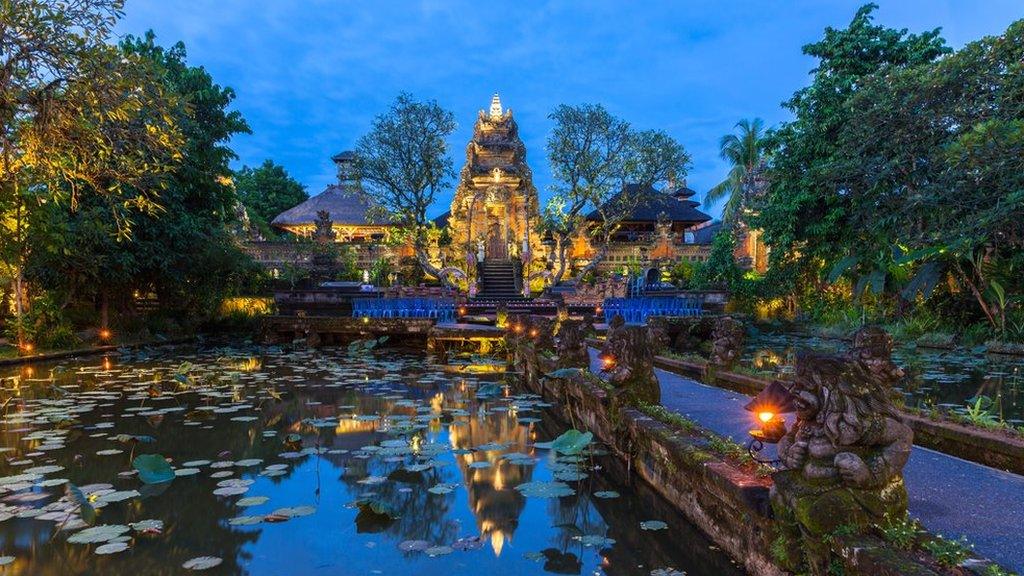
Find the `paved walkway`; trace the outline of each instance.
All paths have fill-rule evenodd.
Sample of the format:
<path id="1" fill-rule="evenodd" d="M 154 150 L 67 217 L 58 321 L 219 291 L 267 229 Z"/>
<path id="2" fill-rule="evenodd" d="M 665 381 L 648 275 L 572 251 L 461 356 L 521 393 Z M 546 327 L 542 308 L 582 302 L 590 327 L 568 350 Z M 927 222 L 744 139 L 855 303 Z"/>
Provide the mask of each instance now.
<path id="1" fill-rule="evenodd" d="M 910 513 L 932 531 L 947 537 L 966 536 L 979 554 L 990 558 L 1011 569 L 1024 572 L 1024 476 L 1008 473 L 931 450 L 915 446 L 905 471 L 905 479 L 910 497 Z M 751 415 L 742 408 L 750 397 L 708 385 L 656 368 L 656 374 L 661 384 L 663 406 L 685 416 L 707 428 L 743 444 L 748 440 L 747 431 L 755 424 Z M 592 370 L 599 370 L 595 351 L 591 349 Z"/>

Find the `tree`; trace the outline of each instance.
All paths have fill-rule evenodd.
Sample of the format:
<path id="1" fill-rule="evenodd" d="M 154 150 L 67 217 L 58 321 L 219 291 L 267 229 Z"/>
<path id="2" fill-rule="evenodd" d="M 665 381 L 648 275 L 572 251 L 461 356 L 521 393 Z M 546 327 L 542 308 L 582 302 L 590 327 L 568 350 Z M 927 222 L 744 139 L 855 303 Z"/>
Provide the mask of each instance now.
<path id="1" fill-rule="evenodd" d="M 266 237 L 273 234 L 269 224 L 278 214 L 307 200 L 309 196 L 304 186 L 289 175 L 283 167 L 268 159 L 255 169 L 245 166 L 234 174 L 234 183 L 239 199 L 246 208 L 255 225 Z"/>
<path id="2" fill-rule="evenodd" d="M 708 207 L 726 198 L 722 216 L 722 221 L 731 222 L 739 213 L 742 205 L 756 193 L 757 184 L 755 180 L 766 163 L 767 140 L 763 130 L 763 122 L 759 117 L 752 120 L 742 119 L 734 126 L 739 129 L 737 134 L 729 134 L 722 137 L 719 144 L 721 158 L 730 163 L 730 169 L 725 179 L 710 189 L 705 195 L 704 205 Z"/>
<path id="3" fill-rule="evenodd" d="M 859 247 L 837 264 L 835 271 L 874 276 L 881 287 L 882 268 L 865 261 L 861 252 L 875 248 L 892 255 L 907 281 L 895 286 L 905 301 L 931 292 L 945 275 L 951 275 L 993 328 L 1005 330 L 1007 309 L 1024 288 L 1019 278 L 1019 255 L 1024 242 L 1024 87 L 1017 78 L 1024 72 L 1024 20 L 1013 23 L 1004 34 L 974 42 L 941 60 L 908 67 L 888 67 L 865 79 L 857 93 L 847 101 L 846 111 L 852 121 L 839 133 L 839 143 L 848 151 L 833 171 L 851 197 L 850 219 L 853 231 L 863 231 L 854 238 Z"/>
<path id="4" fill-rule="evenodd" d="M 548 116 L 556 124 L 547 142 L 548 157 L 556 182 L 552 187 L 554 194 L 541 215 L 541 229 L 553 237 L 558 266 L 553 278 L 556 283 L 562 279 L 567 268 L 569 247 L 574 237 L 583 234 L 600 247 L 581 275 L 596 266 L 606 254 L 612 235 L 619 225 L 646 197 L 654 184 L 685 175 L 690 159 L 684 148 L 666 133 L 654 130 L 636 131 L 626 122 L 612 115 L 601 105 L 584 104 L 578 106 L 560 105 Z M 585 219 L 590 210 L 598 212 L 598 221 L 595 225 Z M 627 182 L 638 185 L 626 188 Z"/>
<path id="5" fill-rule="evenodd" d="M 454 132 L 456 125 L 453 114 L 439 106 L 434 100 L 419 102 L 410 94 L 401 92 L 388 111 L 374 118 L 370 131 L 359 139 L 356 147 L 357 165 L 364 184 L 364 193 L 373 207 L 371 216 L 386 218 L 391 222 L 404 227 L 410 234 L 418 262 L 423 270 L 449 285 L 451 281 L 441 270 L 431 264 L 426 251 L 429 222 L 426 215 L 438 192 L 448 186 L 454 174 L 452 161 L 448 154 L 446 138 Z"/>
<path id="6" fill-rule="evenodd" d="M 175 122 L 175 111 L 184 105 L 155 80 L 153 68 L 140 58 L 122 53 L 107 42 L 122 11 L 120 0 L 83 0 L 73 3 L 38 0 L 0 3 L 0 218 L 5 233 L 0 236 L 0 257 L 12 278 L 16 314 L 20 322 L 27 302 L 23 271 L 30 252 L 26 229 L 36 210 L 49 203 L 59 203 L 74 211 L 83 201 L 101 201 L 107 209 L 106 219 L 115 221 L 117 233 L 124 237 L 131 231 L 130 211 L 154 212 L 160 209 L 156 197 L 166 182 L 166 173 L 178 163 L 181 135 Z"/>
<path id="7" fill-rule="evenodd" d="M 119 234 L 119 225 L 104 216 L 105 202 L 96 194 L 85 194 L 75 209 L 62 204 L 50 204 L 35 211 L 29 241 L 36 249 L 29 261 L 29 276 L 46 289 L 62 295 L 62 304 L 94 300 L 99 303 L 102 326 L 106 324 L 108 302 L 131 312 L 133 292 L 155 293 L 166 310 L 188 310 L 187 318 L 201 319 L 217 305 L 224 294 L 242 283 L 252 271 L 251 263 L 234 242 L 226 226 L 233 218 L 237 199 L 230 180 L 231 171 L 228 164 L 235 154 L 226 144 L 232 135 L 249 129 L 239 113 L 228 109 L 235 95 L 231 89 L 218 86 L 204 69 L 187 65 L 185 47 L 180 43 L 166 49 L 156 44 L 152 32 L 141 38 L 127 36 L 118 48 L 127 59 L 145 62 L 154 73 L 153 82 L 185 104 L 169 112 L 183 139 L 177 149 L 179 161 L 166 176 L 159 198 L 159 211 L 136 209 L 126 214 L 133 224 L 129 234 Z"/>
<path id="8" fill-rule="evenodd" d="M 840 143 L 840 132 L 851 123 L 847 102 L 868 76 L 881 70 L 928 63 L 949 52 L 937 30 L 916 34 L 872 24 L 872 13 L 878 6 L 867 4 L 859 9 L 848 27 L 840 30 L 827 28 L 821 41 L 803 46 L 803 52 L 818 59 L 811 84 L 795 93 L 785 106 L 793 112 L 795 120 L 783 124 L 772 137 L 773 158 L 768 177 L 771 184 L 765 200 L 758 205 L 759 214 L 750 224 L 764 230 L 764 241 L 773 247 L 772 260 L 784 261 L 795 249 L 800 252 L 799 265 L 809 266 L 847 251 L 852 237 L 848 216 L 851 208 L 851 199 L 847 189 L 835 177 L 834 168 L 848 152 Z"/>

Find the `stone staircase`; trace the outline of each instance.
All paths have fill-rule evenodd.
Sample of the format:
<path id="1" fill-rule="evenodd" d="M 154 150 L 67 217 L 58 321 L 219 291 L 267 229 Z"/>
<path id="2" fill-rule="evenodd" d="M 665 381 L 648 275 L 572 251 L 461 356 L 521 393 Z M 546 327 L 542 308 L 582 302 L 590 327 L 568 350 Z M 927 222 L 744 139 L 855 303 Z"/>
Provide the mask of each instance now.
<path id="1" fill-rule="evenodd" d="M 479 291 L 476 297 L 482 299 L 514 299 L 523 297 L 516 287 L 515 268 L 511 260 L 502 260 L 486 259 L 479 266 Z"/>

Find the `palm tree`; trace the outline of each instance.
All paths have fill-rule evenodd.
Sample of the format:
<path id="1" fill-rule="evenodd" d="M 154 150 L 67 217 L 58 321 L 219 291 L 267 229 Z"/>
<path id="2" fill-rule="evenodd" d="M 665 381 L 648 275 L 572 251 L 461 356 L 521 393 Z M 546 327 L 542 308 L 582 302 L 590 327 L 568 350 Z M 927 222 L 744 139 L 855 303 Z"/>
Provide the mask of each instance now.
<path id="1" fill-rule="evenodd" d="M 726 178 L 707 192 L 704 199 L 704 205 L 708 206 L 728 197 L 723 209 L 722 220 L 728 222 L 735 218 L 746 196 L 752 193 L 756 174 L 764 164 L 767 145 L 763 127 L 763 120 L 758 117 L 752 120 L 742 119 L 735 126 L 739 131 L 735 134 L 727 134 L 720 139 L 720 157 L 730 162 L 732 166 Z"/>

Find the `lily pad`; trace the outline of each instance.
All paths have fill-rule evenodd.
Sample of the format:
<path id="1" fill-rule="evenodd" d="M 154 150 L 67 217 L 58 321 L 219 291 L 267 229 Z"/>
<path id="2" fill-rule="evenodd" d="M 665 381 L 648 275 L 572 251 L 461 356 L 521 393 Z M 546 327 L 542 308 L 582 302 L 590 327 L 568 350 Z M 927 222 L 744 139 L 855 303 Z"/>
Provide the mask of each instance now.
<path id="1" fill-rule="evenodd" d="M 589 445 L 593 438 L 592 432 L 584 432 L 574 429 L 570 429 L 551 442 L 551 449 L 562 454 L 569 455 L 575 455 L 581 452 Z"/>
<path id="2" fill-rule="evenodd" d="M 557 481 L 551 481 L 547 482 L 541 481 L 534 481 L 521 484 L 515 487 L 519 491 L 526 497 L 551 498 L 570 496 L 576 494 L 575 490 L 563 482 Z"/>
<path id="3" fill-rule="evenodd" d="M 222 563 L 222 559 L 218 557 L 207 556 L 203 556 L 190 559 L 181 565 L 185 569 L 198 571 L 205 570 L 218 566 Z"/>
<path id="4" fill-rule="evenodd" d="M 133 467 L 138 471 L 140 480 L 145 483 L 150 484 L 157 484 L 172 481 L 175 477 L 175 472 L 163 456 L 156 454 L 143 454 L 136 457 L 133 461 Z"/>

